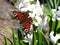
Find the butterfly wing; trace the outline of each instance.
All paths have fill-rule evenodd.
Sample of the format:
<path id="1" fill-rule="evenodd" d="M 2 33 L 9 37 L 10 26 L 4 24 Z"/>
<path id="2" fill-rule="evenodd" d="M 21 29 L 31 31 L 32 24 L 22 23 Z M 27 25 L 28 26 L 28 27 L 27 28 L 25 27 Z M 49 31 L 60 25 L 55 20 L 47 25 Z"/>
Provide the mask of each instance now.
<path id="1" fill-rule="evenodd" d="M 19 20 L 20 20 L 21 23 L 25 22 L 26 18 L 30 15 L 26 12 L 18 12 L 14 11 L 13 13 L 15 17 Z"/>
<path id="2" fill-rule="evenodd" d="M 28 18 L 29 14 L 27 12 L 23 12 L 22 14 L 24 19 Z"/>
<path id="3" fill-rule="evenodd" d="M 27 29 L 28 31 L 30 29 L 32 21 L 32 18 L 27 18 L 25 22 L 23 23 L 22 24 L 23 28 Z"/>
<path id="4" fill-rule="evenodd" d="M 13 12 L 14 16 L 16 16 L 17 19 L 21 21 L 23 20 L 22 13 L 20 12 L 15 12 L 17 11 Z"/>

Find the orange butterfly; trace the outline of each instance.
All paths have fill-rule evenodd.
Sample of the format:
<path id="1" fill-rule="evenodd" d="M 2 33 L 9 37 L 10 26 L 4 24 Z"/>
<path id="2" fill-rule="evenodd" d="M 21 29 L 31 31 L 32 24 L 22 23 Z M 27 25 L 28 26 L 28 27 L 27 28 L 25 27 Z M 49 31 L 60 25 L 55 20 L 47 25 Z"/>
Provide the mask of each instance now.
<path id="1" fill-rule="evenodd" d="M 14 11 L 13 13 L 15 17 L 19 20 L 22 25 L 22 27 L 26 30 L 24 31 L 29 32 L 32 22 L 32 18 L 28 16 L 30 15 L 26 12 L 20 12 Z"/>

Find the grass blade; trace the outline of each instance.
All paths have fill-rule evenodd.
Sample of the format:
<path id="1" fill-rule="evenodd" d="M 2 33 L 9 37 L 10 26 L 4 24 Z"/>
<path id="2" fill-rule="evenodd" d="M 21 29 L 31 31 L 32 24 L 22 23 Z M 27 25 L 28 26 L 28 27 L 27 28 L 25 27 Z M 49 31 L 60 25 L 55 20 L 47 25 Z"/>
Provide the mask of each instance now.
<path id="1" fill-rule="evenodd" d="M 8 29 L 10 28 L 5 27 L 4 28 L 6 32 L 10 33 L 11 36 L 12 34 L 12 30 Z"/>
<path id="2" fill-rule="evenodd" d="M 42 45 L 42 36 L 39 29 L 38 31 L 37 29 L 37 33 L 38 37 L 37 35 L 38 39 L 37 37 L 38 42 L 37 45 Z"/>
<path id="3" fill-rule="evenodd" d="M 16 39 L 18 38 L 15 37 L 14 30 L 12 30 L 12 34 L 13 40 L 13 45 L 17 45 Z"/>
<path id="4" fill-rule="evenodd" d="M 20 45 L 25 45 L 21 39 L 20 41 Z"/>
<path id="5" fill-rule="evenodd" d="M 33 36 L 32 45 L 36 45 L 36 32 L 33 32 Z"/>
<path id="6" fill-rule="evenodd" d="M 57 2 L 56 1 L 58 0 L 54 0 L 54 8 L 57 9 Z"/>
<path id="7" fill-rule="evenodd" d="M 38 34 L 38 45 L 44 45 L 42 44 L 46 45 L 49 45 L 49 43 L 42 31 L 41 31 L 39 28 L 37 32 Z M 43 42 L 44 42 L 44 43 L 43 44 Z"/>
<path id="8" fill-rule="evenodd" d="M 54 7 L 53 2 L 52 0 L 49 0 L 52 7 Z"/>
<path id="9" fill-rule="evenodd" d="M 51 16 L 49 23 L 49 28 L 50 26 L 49 34 L 52 30 L 52 21 L 53 23 L 52 18 Z"/>
<path id="10" fill-rule="evenodd" d="M 54 32 L 54 37 L 56 34 L 56 32 L 58 24 L 58 20 L 56 19 L 55 23 Z"/>
<path id="11" fill-rule="evenodd" d="M 5 44 L 6 45 L 10 45 L 10 44 L 6 36 L 4 36 Z"/>

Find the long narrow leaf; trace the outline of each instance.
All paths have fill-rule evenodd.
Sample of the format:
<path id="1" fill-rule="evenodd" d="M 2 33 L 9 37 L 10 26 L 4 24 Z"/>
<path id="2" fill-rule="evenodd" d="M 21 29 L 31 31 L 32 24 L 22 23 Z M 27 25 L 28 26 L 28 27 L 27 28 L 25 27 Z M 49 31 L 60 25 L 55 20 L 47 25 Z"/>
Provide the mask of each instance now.
<path id="1" fill-rule="evenodd" d="M 50 26 L 49 34 L 52 30 L 52 24 L 53 20 L 52 22 L 52 17 L 50 17 L 49 28 Z"/>
<path id="2" fill-rule="evenodd" d="M 37 38 L 38 36 L 38 41 L 37 45 L 42 45 L 42 36 L 39 29 L 38 31 L 37 29 L 37 36 L 38 34 Z"/>
<path id="3" fill-rule="evenodd" d="M 55 23 L 54 32 L 54 37 L 56 34 L 56 32 L 58 24 L 58 20 L 56 19 Z"/>
<path id="4" fill-rule="evenodd" d="M 44 42 L 44 45 L 49 45 L 49 43 L 45 36 L 43 33 L 40 29 L 38 29 L 38 35 L 39 37 L 38 38 L 39 39 L 38 42 L 39 44 L 38 45 L 42 45 L 42 42 Z M 43 40 L 43 41 L 42 41 Z"/>
<path id="5" fill-rule="evenodd" d="M 6 27 L 4 27 L 5 31 L 11 34 L 12 36 L 12 30 Z"/>
<path id="6" fill-rule="evenodd" d="M 53 2 L 52 0 L 49 0 L 52 7 L 54 7 Z"/>
<path id="7" fill-rule="evenodd" d="M 47 5 L 49 9 L 50 11 L 51 9 L 51 7 L 49 3 L 49 0 L 47 0 Z"/>
<path id="8" fill-rule="evenodd" d="M 60 2 L 60 0 L 58 0 L 56 5 L 58 8 L 58 6 Z"/>
<path id="9" fill-rule="evenodd" d="M 44 43 L 44 45 L 49 45 L 49 43 L 42 31 L 39 32 L 41 33 Z"/>
<path id="10" fill-rule="evenodd" d="M 25 45 L 21 39 L 20 41 L 20 45 Z"/>
<path id="11" fill-rule="evenodd" d="M 10 44 L 6 36 L 4 36 L 5 44 L 6 45 L 10 45 Z"/>
<path id="12" fill-rule="evenodd" d="M 54 6 L 56 10 L 57 8 L 57 2 L 56 1 L 58 0 L 54 0 Z"/>
<path id="13" fill-rule="evenodd" d="M 36 32 L 33 32 L 33 36 L 32 45 L 36 45 L 37 41 L 36 43 Z"/>
<path id="14" fill-rule="evenodd" d="M 17 45 L 16 38 L 15 37 L 14 30 L 12 30 L 12 34 L 13 40 L 13 45 Z"/>

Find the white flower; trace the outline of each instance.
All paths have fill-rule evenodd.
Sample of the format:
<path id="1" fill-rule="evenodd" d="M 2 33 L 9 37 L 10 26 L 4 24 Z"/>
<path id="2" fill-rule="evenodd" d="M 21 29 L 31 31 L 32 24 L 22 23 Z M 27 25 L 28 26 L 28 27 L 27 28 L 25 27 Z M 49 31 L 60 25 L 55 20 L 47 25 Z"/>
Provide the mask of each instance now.
<path id="1" fill-rule="evenodd" d="M 60 10 L 52 9 L 53 16 L 52 20 L 55 21 L 55 19 L 60 20 Z"/>
<path id="2" fill-rule="evenodd" d="M 37 0 L 36 4 L 33 4 L 31 5 L 32 13 L 30 13 L 28 14 L 32 17 L 35 17 L 37 15 L 38 16 L 43 15 L 43 9 L 40 5 L 39 1 Z"/>
<path id="3" fill-rule="evenodd" d="M 35 18 L 37 21 L 38 22 L 33 21 L 33 22 L 35 25 L 36 26 L 37 26 L 41 23 L 42 19 L 42 18 L 36 15 Z"/>
<path id="4" fill-rule="evenodd" d="M 27 9 L 26 8 L 28 7 L 26 7 L 28 3 L 28 0 L 21 0 L 17 2 L 19 2 L 19 4 L 16 4 L 16 8 L 21 11 L 22 7 L 23 8 L 25 12 Z"/>
<path id="5" fill-rule="evenodd" d="M 36 15 L 43 15 L 43 13 L 42 9 L 43 9 L 40 5 L 39 0 L 36 1 L 38 2 L 31 4 L 30 5 L 30 1 L 35 1 L 33 0 L 22 0 L 24 1 L 20 1 L 20 2 L 17 6 L 16 4 L 16 8 L 20 10 L 21 11 L 27 12 L 28 11 L 32 11 L 30 12 L 29 13 L 30 17 L 34 17 Z"/>
<path id="6" fill-rule="evenodd" d="M 34 26 L 39 26 L 41 28 L 46 28 L 47 20 L 47 16 L 43 17 L 45 18 L 43 19 L 39 16 L 36 15 L 35 18 L 37 21 L 38 22 L 34 22 L 34 21 L 32 22 L 36 25 Z"/>
<path id="7" fill-rule="evenodd" d="M 47 16 L 45 16 L 43 20 L 42 18 L 42 22 L 41 20 L 39 27 L 40 28 L 44 29 L 48 27 L 46 25 L 47 23 Z"/>
<path id="8" fill-rule="evenodd" d="M 57 20 L 60 20 L 60 10 L 56 11 L 56 14 Z"/>
<path id="9" fill-rule="evenodd" d="M 57 40 L 60 39 L 60 34 L 56 34 L 56 36 L 54 36 L 54 32 L 52 31 L 50 34 L 50 38 L 53 43 L 56 44 Z"/>
<path id="10" fill-rule="evenodd" d="M 52 20 L 55 21 L 56 17 L 56 12 L 55 14 L 56 10 L 57 9 L 52 9 L 53 16 Z"/>
<path id="11" fill-rule="evenodd" d="M 33 36 L 33 34 L 27 34 L 27 37 L 26 35 L 23 41 L 25 42 L 29 42 L 29 45 L 31 45 L 32 40 Z"/>

